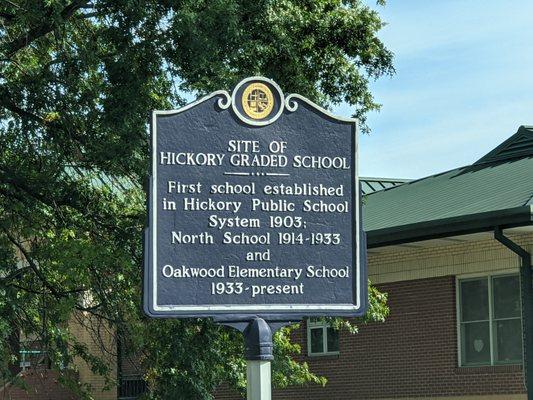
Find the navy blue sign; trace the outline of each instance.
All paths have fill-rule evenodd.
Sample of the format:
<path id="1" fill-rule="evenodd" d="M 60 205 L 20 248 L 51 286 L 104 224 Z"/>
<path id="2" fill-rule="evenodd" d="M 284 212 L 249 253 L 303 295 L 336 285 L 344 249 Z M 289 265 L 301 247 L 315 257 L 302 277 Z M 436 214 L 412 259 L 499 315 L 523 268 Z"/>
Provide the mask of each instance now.
<path id="1" fill-rule="evenodd" d="M 356 126 L 354 120 L 335 117 L 306 98 L 295 94 L 286 96 L 272 80 L 253 76 L 240 82 L 231 95 L 225 91 L 218 91 L 178 110 L 153 112 L 151 128 L 152 138 L 152 167 L 149 196 L 149 225 L 145 237 L 145 260 L 144 307 L 147 315 L 159 317 L 210 317 L 238 320 L 254 315 L 272 319 L 312 316 L 356 316 L 365 313 L 367 300 L 366 253 L 361 230 L 359 187 L 356 166 Z"/>

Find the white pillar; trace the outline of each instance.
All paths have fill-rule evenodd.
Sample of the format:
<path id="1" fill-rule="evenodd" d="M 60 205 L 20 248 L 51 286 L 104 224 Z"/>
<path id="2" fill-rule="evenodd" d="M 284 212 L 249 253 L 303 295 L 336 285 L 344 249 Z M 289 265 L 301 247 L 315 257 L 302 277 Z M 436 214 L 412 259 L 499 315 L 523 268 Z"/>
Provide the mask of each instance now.
<path id="1" fill-rule="evenodd" d="M 247 360 L 247 400 L 271 400 L 271 361 L 255 361 Z"/>

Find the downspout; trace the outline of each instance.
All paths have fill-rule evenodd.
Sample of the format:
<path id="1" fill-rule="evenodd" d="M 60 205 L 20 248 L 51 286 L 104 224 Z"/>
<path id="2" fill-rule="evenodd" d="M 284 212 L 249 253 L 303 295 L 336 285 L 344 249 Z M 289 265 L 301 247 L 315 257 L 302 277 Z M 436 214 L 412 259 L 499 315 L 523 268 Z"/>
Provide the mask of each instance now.
<path id="1" fill-rule="evenodd" d="M 533 400 L 533 296 L 531 254 L 526 250 L 504 235 L 500 227 L 496 227 L 494 231 L 494 238 L 509 249 L 519 256 L 521 260 L 520 272 L 521 301 L 523 332 L 522 336 L 523 346 L 523 358 L 524 380 L 528 400 Z"/>

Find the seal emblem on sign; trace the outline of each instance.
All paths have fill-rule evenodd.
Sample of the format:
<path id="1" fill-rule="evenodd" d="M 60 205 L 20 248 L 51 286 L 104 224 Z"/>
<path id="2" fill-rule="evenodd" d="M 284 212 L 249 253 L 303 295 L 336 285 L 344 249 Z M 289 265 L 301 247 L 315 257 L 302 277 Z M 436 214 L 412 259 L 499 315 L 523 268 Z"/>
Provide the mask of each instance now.
<path id="1" fill-rule="evenodd" d="M 242 93 L 242 107 L 245 113 L 251 118 L 257 120 L 263 119 L 269 116 L 273 109 L 274 105 L 274 97 L 269 87 L 261 82 L 255 82 L 248 85 Z"/>
<path id="2" fill-rule="evenodd" d="M 235 116 L 241 121 L 250 126 L 265 126 L 270 124 L 277 120 L 282 114 L 286 106 L 284 94 L 279 86 L 273 80 L 259 76 L 254 76 L 245 79 L 238 83 L 233 90 L 230 97 L 226 91 L 218 91 L 219 98 L 217 103 L 220 110 L 228 109 L 231 106 Z M 289 112 L 295 111 L 291 105 L 297 107 L 296 102 L 291 102 Z"/>

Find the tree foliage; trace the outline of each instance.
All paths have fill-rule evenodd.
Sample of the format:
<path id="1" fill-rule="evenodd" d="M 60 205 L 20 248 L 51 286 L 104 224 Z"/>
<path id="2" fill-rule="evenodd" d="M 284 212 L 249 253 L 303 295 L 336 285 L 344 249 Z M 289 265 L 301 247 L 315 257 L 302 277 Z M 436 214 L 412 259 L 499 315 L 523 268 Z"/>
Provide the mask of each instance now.
<path id="1" fill-rule="evenodd" d="M 378 14 L 356 0 L 29 0 L 4 0 L 0 4 L 0 370 L 5 379 L 14 354 L 7 344 L 14 333 L 37 338 L 48 354 L 54 368 L 74 368 L 73 357 L 85 358 L 99 374 L 109 375 L 110 364 L 92 354 L 68 326 L 74 318 L 98 334 L 103 325 L 119 336 L 123 347 L 139 353 L 147 368 L 146 376 L 156 398 L 209 398 L 214 387 L 223 379 L 241 388 L 244 381 L 242 343 L 239 335 L 205 320 L 149 321 L 140 312 L 142 256 L 141 236 L 146 217 L 144 185 L 147 176 L 149 148 L 146 125 L 149 110 L 174 108 L 184 104 L 183 95 L 194 96 L 232 86 L 247 75 L 263 75 L 274 79 L 287 92 L 298 92 L 327 107 L 343 101 L 351 105 L 363 125 L 368 111 L 379 109 L 369 90 L 369 81 L 393 73 L 392 56 L 376 35 L 383 24 Z M 275 381 L 281 385 L 325 382 L 292 358 L 300 350 L 288 340 L 289 329 L 277 334 Z M 372 309 L 367 318 L 380 321 L 386 313 L 385 300 L 380 293 L 371 290 Z"/>

